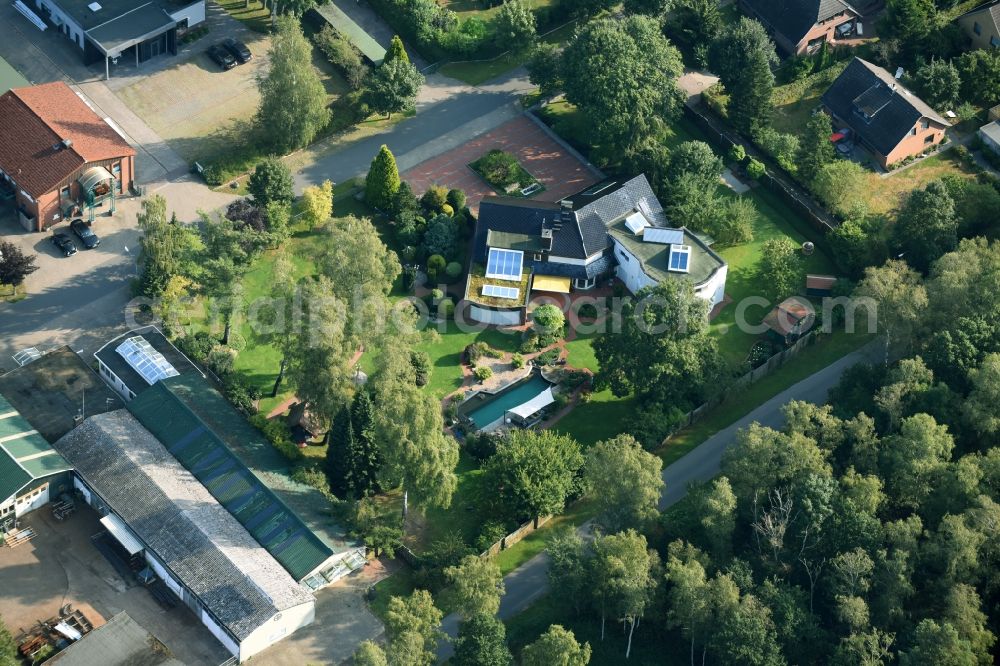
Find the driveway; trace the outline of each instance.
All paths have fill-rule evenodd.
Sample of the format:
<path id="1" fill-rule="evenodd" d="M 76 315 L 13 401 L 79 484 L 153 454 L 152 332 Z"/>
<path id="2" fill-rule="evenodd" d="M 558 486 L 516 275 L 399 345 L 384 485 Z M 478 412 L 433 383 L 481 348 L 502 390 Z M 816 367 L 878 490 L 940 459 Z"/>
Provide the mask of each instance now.
<path id="1" fill-rule="evenodd" d="M 543 201 L 557 201 L 582 190 L 598 181 L 600 177 L 586 165 L 569 152 L 527 116 L 523 114 L 498 127 L 467 142 L 459 147 L 424 162 L 402 174 L 402 179 L 408 182 L 418 196 L 434 184 L 465 190 L 470 208 L 477 213 L 479 204 L 483 197 L 498 194 L 468 165 L 494 149 L 503 150 L 516 156 L 520 164 L 547 189 L 531 198 Z"/>
<path id="2" fill-rule="evenodd" d="M 340 183 L 365 174 L 382 144 L 386 144 L 393 151 L 401 172 L 457 147 L 476 137 L 497 127 L 521 114 L 519 102 L 521 96 L 533 88 L 523 67 L 479 87 L 460 86 L 443 77 L 433 79 L 441 95 L 419 106 L 417 115 L 400 122 L 387 132 L 370 137 L 313 158 L 310 164 L 295 173 L 296 192 L 328 179 Z"/>
<path id="3" fill-rule="evenodd" d="M 863 362 L 881 362 L 884 348 L 882 341 L 876 340 L 861 349 L 845 356 L 825 368 L 787 389 L 758 407 L 738 421 L 718 432 L 663 471 L 665 486 L 659 505 L 661 512 L 683 498 L 691 484 L 708 481 L 719 473 L 722 455 L 736 440 L 737 433 L 755 422 L 774 428 L 781 428 L 784 422 L 782 409 L 789 401 L 799 400 L 820 404 L 826 403 L 830 389 L 835 386 L 848 368 Z M 536 556 L 504 578 L 506 592 L 501 601 L 499 617 L 505 620 L 519 613 L 549 591 L 547 574 L 548 558 L 544 552 Z M 442 627 L 453 640 L 457 635 L 458 621 L 456 615 L 446 617 Z M 453 653 L 451 643 L 442 643 L 438 650 L 438 658 L 446 658 Z"/>

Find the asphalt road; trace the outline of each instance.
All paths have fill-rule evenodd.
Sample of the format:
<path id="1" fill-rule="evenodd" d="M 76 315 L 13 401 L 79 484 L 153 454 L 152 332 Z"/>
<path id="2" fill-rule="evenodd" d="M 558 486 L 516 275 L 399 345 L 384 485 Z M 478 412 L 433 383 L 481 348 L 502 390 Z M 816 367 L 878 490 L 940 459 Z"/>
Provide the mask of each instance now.
<path id="1" fill-rule="evenodd" d="M 783 426 L 782 407 L 793 399 L 818 404 L 825 403 L 830 389 L 836 385 L 845 370 L 861 362 L 879 362 L 882 357 L 882 341 L 875 341 L 844 357 L 772 398 L 736 422 L 715 434 L 683 457 L 667 467 L 662 474 L 666 485 L 658 508 L 664 510 L 683 498 L 691 484 L 709 480 L 719 473 L 722 456 L 727 447 L 735 442 L 737 432 L 755 422 L 775 429 Z M 500 618 L 506 620 L 522 611 L 548 592 L 547 567 L 549 557 L 543 552 L 503 578 L 506 590 L 498 614 Z M 453 639 L 457 636 L 458 618 L 453 614 L 445 618 L 441 628 Z M 451 656 L 453 649 L 451 642 L 442 642 L 438 650 L 438 657 L 443 660 Z M 586 531 L 589 526 L 584 524 L 580 529 Z"/>
<path id="2" fill-rule="evenodd" d="M 457 86 L 438 102 L 420 106 L 416 115 L 398 123 L 390 131 L 360 140 L 321 157 L 294 175 L 296 192 L 329 179 L 337 183 L 365 174 L 382 144 L 386 144 L 395 155 L 401 172 L 483 133 L 520 113 L 517 103 L 522 95 L 532 88 L 522 67 L 479 87 Z"/>

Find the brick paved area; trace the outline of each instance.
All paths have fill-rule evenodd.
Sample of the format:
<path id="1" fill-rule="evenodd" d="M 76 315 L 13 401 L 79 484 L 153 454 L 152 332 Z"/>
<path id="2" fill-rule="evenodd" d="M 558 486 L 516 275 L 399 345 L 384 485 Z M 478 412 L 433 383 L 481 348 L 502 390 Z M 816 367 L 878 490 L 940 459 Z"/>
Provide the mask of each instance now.
<path id="1" fill-rule="evenodd" d="M 545 190 L 531 198 L 543 201 L 556 201 L 582 190 L 598 181 L 597 177 L 581 162 L 570 154 L 533 122 L 522 115 L 450 151 L 428 160 L 405 172 L 402 176 L 419 196 L 432 184 L 438 184 L 451 188 L 463 189 L 467 193 L 469 207 L 477 214 L 479 204 L 483 197 L 498 194 L 468 166 L 490 150 L 498 148 L 516 155 L 522 166 L 545 186 Z"/>

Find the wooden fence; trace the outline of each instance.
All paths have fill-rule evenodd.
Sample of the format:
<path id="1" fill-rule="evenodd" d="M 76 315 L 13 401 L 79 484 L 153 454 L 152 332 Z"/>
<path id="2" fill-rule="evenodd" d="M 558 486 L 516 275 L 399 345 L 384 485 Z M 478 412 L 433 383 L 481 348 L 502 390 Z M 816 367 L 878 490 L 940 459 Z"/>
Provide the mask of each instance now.
<path id="1" fill-rule="evenodd" d="M 800 353 L 805 348 L 814 344 L 821 333 L 814 331 L 810 331 L 790 347 L 772 356 L 763 364 L 740 377 L 727 387 L 726 391 L 718 396 L 709 400 L 686 414 L 673 432 L 666 437 L 662 444 L 667 444 L 676 432 L 692 425 L 701 419 L 708 412 L 717 407 L 733 394 L 743 390 L 777 370 Z"/>
<path id="2" fill-rule="evenodd" d="M 480 557 L 486 557 L 493 556 L 521 541 L 527 536 L 541 527 L 551 520 L 552 516 L 544 516 L 524 523 L 507 535 L 493 544 L 480 555 Z"/>

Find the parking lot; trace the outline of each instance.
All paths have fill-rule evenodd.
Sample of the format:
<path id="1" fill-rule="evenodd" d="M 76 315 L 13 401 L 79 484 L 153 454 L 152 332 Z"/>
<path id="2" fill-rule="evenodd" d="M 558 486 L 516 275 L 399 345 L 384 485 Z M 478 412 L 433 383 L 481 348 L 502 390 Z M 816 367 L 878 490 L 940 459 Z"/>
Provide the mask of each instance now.
<path id="1" fill-rule="evenodd" d="M 187 664 L 213 666 L 226 660 L 231 656 L 182 603 L 170 610 L 164 610 L 143 586 L 134 581 L 125 581 L 92 544 L 91 536 L 102 531 L 97 515 L 91 508 L 81 505 L 73 515 L 61 522 L 56 521 L 46 506 L 21 518 L 21 527 L 30 526 L 37 536 L 30 541 L 14 548 L 0 547 L 0 579 L 3 583 L 3 592 L 0 596 L 0 615 L 15 635 L 39 621 L 55 616 L 64 605 L 69 604 L 82 611 L 93 624 L 101 624 L 101 618 L 93 617 L 95 612 L 105 620 L 124 610 L 137 622 L 160 639 L 177 658 Z"/>

